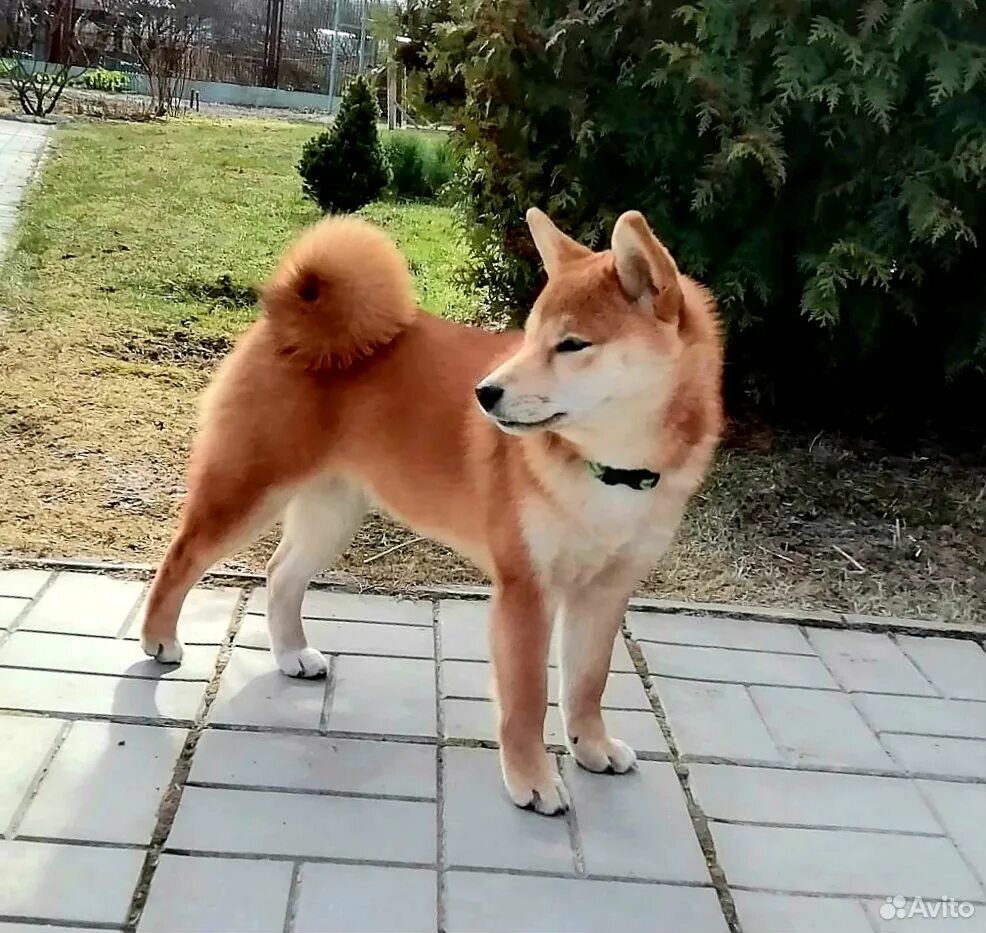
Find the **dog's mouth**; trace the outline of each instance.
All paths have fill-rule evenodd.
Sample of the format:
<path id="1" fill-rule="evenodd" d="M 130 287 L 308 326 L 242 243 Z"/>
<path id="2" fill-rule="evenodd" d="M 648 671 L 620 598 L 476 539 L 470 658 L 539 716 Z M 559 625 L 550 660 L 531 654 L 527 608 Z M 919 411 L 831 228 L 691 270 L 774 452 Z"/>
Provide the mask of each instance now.
<path id="1" fill-rule="evenodd" d="M 556 424 L 565 418 L 565 412 L 560 412 L 546 418 L 534 421 L 511 421 L 494 416 L 493 420 L 500 429 L 509 434 L 523 434 L 545 429 Z"/>

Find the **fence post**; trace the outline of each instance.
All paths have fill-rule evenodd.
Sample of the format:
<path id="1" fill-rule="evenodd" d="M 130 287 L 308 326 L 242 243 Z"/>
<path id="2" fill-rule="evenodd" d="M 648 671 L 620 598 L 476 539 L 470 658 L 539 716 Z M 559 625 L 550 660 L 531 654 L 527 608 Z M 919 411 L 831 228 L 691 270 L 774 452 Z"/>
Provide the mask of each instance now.
<path id="1" fill-rule="evenodd" d="M 336 87 L 337 81 L 336 77 L 338 46 L 338 34 L 340 10 L 340 0 L 334 0 L 331 54 L 330 58 L 328 94 L 330 99 L 330 106 L 334 106 L 332 102 L 336 94 Z"/>
<path id="2" fill-rule="evenodd" d="M 360 22 L 358 62 L 358 71 L 361 76 L 365 74 L 365 58 L 366 32 L 368 9 L 368 0 L 364 0 L 360 5 L 361 9 Z"/>
<path id="3" fill-rule="evenodd" d="M 392 130 L 396 128 L 397 120 L 397 63 L 393 57 L 393 52 L 388 59 L 386 72 L 387 80 L 387 117 L 388 129 Z"/>

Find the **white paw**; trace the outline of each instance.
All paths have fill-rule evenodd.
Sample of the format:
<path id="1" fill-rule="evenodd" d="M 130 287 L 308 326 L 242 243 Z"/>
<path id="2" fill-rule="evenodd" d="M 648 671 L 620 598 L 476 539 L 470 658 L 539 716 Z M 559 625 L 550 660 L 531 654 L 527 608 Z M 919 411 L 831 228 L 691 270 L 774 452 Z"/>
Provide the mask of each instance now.
<path id="1" fill-rule="evenodd" d="M 504 771 L 505 786 L 512 801 L 516 806 L 526 809 L 531 809 L 541 814 L 551 816 L 565 813 L 570 808 L 570 798 L 569 793 L 560 776 L 554 768 L 550 767 L 544 775 L 533 780 L 507 776 Z"/>
<path id="2" fill-rule="evenodd" d="M 141 636 L 141 647 L 146 654 L 163 664 L 180 664 L 183 656 L 182 644 L 176 639 L 169 641 L 162 641 L 158 639 L 152 639 L 145 635 Z"/>
<path id="3" fill-rule="evenodd" d="M 328 665 L 323 655 L 316 649 L 308 647 L 298 650 L 291 650 L 275 653 L 277 663 L 281 671 L 288 676 L 307 679 L 316 679 L 326 677 L 328 670 Z"/>
<path id="4" fill-rule="evenodd" d="M 580 739 L 569 739 L 568 748 L 580 766 L 590 771 L 599 773 L 608 772 L 620 774 L 631 770 L 638 759 L 633 748 L 618 739 L 607 737 L 601 741 L 591 741 L 584 736 Z"/>

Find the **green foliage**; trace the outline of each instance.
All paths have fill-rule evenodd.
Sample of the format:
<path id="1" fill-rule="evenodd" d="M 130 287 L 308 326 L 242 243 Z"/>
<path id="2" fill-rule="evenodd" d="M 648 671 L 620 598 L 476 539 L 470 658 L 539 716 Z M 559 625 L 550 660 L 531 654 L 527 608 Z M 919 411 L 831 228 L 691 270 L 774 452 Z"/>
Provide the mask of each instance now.
<path id="1" fill-rule="evenodd" d="M 131 76 L 125 72 L 98 68 L 84 72 L 74 83 L 91 90 L 118 93 L 129 91 L 131 87 Z"/>
<path id="2" fill-rule="evenodd" d="M 441 198 L 455 175 L 457 158 L 450 142 L 445 135 L 421 133 L 409 130 L 400 130 L 386 133 L 383 138 L 383 147 L 392 175 L 389 193 L 394 199 L 435 201 Z"/>
<path id="3" fill-rule="evenodd" d="M 407 40 L 396 47 L 395 54 L 398 61 L 403 65 L 407 79 L 407 92 L 416 112 L 428 119 L 443 122 L 449 118 L 450 108 L 461 105 L 465 97 L 465 88 L 461 76 L 433 67 L 432 51 L 443 32 L 453 24 L 462 22 L 466 12 L 464 0 L 407 0 L 400 11 L 400 32 Z"/>
<path id="4" fill-rule="evenodd" d="M 389 182 L 389 168 L 377 133 L 378 107 L 368 83 L 361 77 L 353 80 L 346 89 L 336 118 L 330 130 L 311 139 L 304 146 L 298 170 L 302 177 L 304 193 L 313 200 L 326 212 L 351 212 L 377 198 Z"/>
<path id="5" fill-rule="evenodd" d="M 711 286 L 719 300 L 728 332 L 728 384 L 733 399 L 828 415 L 931 412 L 986 386 L 986 279 L 976 250 L 986 234 L 986 8 L 980 0 L 808 0 L 701 0 L 683 5 L 645 0 L 475 0 L 463 24 L 446 30 L 433 53 L 440 67 L 464 80 L 468 97 L 458 116 L 457 143 L 466 155 L 466 217 L 475 255 L 474 278 L 517 319 L 524 316 L 542 275 L 522 218 L 527 207 L 539 204 L 579 240 L 600 247 L 621 210 L 640 208 L 686 270 Z"/>

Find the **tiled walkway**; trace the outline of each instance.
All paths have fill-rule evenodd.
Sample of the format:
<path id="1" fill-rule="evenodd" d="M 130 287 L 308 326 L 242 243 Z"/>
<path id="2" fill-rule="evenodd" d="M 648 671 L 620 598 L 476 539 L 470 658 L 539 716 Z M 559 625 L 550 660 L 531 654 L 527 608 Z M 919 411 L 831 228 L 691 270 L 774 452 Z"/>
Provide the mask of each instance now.
<path id="1" fill-rule="evenodd" d="M 27 123 L 0 119 L 0 258 L 5 253 L 6 241 L 14 227 L 17 207 L 23 196 L 46 144 L 52 127 L 47 125 Z"/>
<path id="2" fill-rule="evenodd" d="M 483 600 L 413 600 L 311 590 L 304 607 L 311 642 L 332 657 L 328 681 L 291 681 L 277 672 L 266 648 L 263 589 L 198 588 L 189 599 L 182 625 L 187 660 L 176 670 L 143 658 L 135 639 L 143 583 L 94 574 L 0 571 L 0 933 L 61 927 L 183 931 L 605 931 L 670 933 L 868 933 L 986 929 L 986 654 L 976 640 L 874 633 L 791 623 L 632 612 L 615 650 L 605 703 L 613 732 L 638 748 L 640 767 L 628 776 L 588 775 L 561 753 L 559 714 L 551 708 L 547 731 L 575 804 L 568 817 L 551 819 L 514 809 L 502 790 L 492 738 Z"/>

